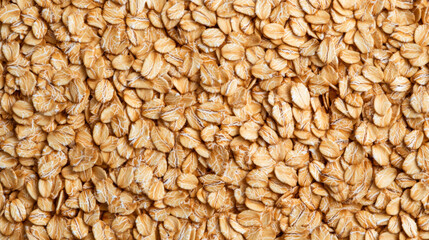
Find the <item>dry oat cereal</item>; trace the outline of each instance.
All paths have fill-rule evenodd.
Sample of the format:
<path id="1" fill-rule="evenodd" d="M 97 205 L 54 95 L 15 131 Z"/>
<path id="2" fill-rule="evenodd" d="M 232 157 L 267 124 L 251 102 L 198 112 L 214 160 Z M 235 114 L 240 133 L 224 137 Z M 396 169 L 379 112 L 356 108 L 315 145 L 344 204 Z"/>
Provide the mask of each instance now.
<path id="1" fill-rule="evenodd" d="M 429 2 L 425 0 L 80 0 L 1 0 L 0 6 L 0 239 L 167 240 L 346 240 L 429 240 Z"/>

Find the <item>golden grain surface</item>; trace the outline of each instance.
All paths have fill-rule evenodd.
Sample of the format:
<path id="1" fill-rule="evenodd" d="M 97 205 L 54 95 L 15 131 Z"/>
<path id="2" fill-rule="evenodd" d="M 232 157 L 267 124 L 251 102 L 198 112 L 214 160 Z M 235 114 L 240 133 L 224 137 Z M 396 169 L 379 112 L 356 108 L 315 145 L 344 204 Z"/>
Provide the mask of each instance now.
<path id="1" fill-rule="evenodd" d="M 429 2 L 425 0 L 80 0 L 1 0 L 0 5 L 0 239 L 162 240 L 343 240 L 386 240 L 429 239 Z"/>

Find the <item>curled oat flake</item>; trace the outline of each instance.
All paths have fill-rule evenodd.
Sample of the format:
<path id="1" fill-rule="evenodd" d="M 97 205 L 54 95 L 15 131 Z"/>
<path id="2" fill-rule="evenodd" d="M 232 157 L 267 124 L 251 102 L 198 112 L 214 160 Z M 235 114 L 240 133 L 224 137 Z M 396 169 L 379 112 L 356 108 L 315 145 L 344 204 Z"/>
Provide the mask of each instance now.
<path id="1" fill-rule="evenodd" d="M 73 0 L 69 1 L 47 0 L 25 1 L 17 0 L 0 2 L 0 238 L 9 239 L 373 239 L 427 239 L 429 235 L 428 195 L 429 147 L 429 70 L 428 1 L 280 0 Z"/>

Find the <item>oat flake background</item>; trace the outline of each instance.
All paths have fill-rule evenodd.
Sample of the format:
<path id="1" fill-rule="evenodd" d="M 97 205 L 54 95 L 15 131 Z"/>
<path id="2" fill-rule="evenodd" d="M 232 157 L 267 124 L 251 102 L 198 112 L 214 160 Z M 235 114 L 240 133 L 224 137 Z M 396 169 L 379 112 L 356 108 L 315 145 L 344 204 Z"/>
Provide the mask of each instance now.
<path id="1" fill-rule="evenodd" d="M 164 240 L 290 240 L 341 240 L 421 240 L 429 237 L 429 2 L 424 0 L 41 0 L 0 0 L 0 239 L 7 239 Z"/>

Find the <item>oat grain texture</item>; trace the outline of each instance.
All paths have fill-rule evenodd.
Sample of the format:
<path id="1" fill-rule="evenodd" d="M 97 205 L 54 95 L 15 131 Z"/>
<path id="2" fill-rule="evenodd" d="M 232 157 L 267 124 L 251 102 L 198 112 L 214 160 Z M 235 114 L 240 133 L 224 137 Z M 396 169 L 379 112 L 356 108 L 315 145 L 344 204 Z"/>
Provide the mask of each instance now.
<path id="1" fill-rule="evenodd" d="M 429 0 L 41 0 L 0 0 L 0 239 L 58 240 L 63 239 L 106 240 L 342 240 L 418 240 L 429 239 Z"/>

